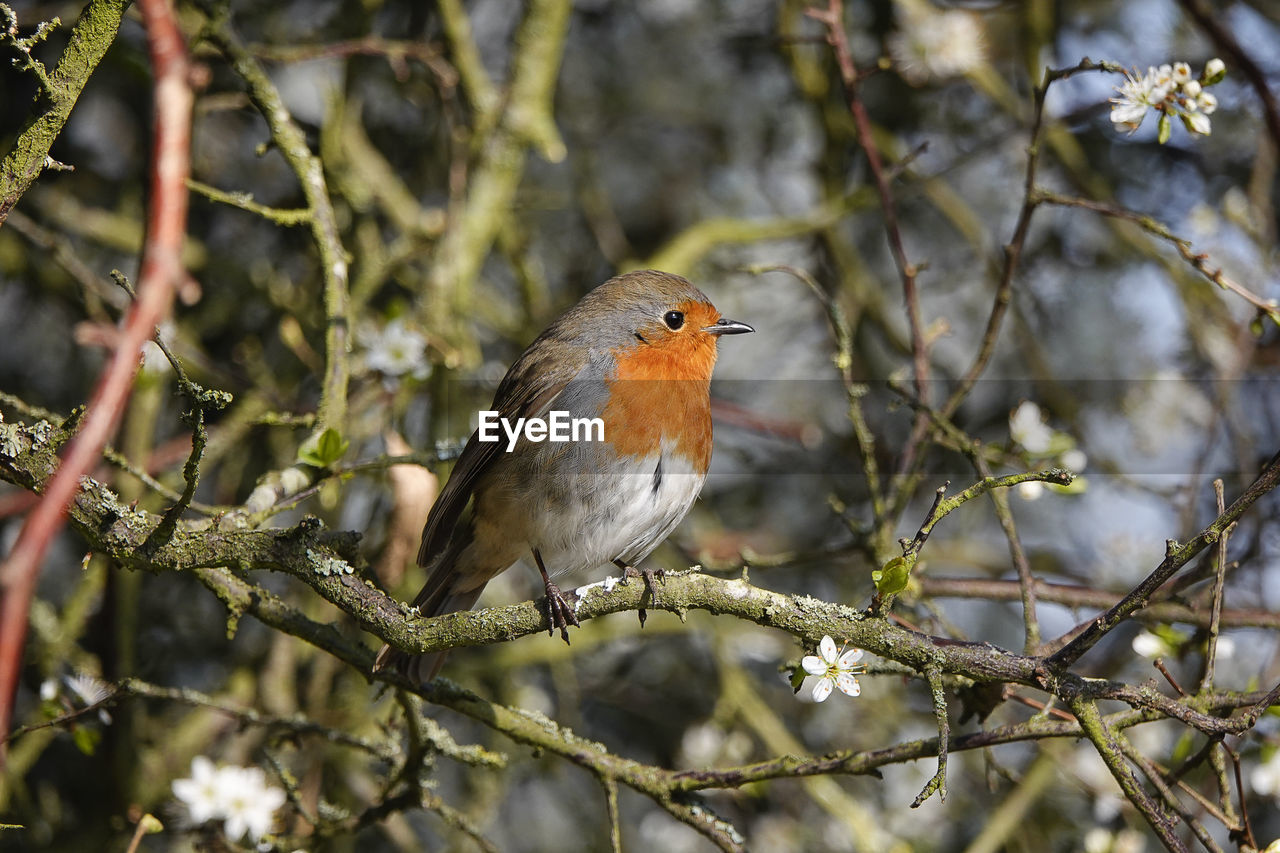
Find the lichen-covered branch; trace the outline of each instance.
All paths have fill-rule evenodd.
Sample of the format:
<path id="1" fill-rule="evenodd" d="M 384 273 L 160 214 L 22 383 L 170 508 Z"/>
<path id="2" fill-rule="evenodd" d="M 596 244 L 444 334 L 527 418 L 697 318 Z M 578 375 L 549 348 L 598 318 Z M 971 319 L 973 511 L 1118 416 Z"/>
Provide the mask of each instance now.
<path id="1" fill-rule="evenodd" d="M 1121 742 L 1122 737 L 1103 720 L 1094 701 L 1079 697 L 1071 701 L 1071 707 L 1080 723 L 1081 729 L 1092 742 L 1128 800 L 1135 805 L 1156 834 L 1168 849 L 1174 853 L 1184 853 L 1187 849 L 1178 835 L 1175 826 L 1145 790 L 1133 770 L 1126 762 L 1124 755 L 1125 749 Z"/>
<path id="2" fill-rule="evenodd" d="M 69 41 L 54 71 L 49 75 L 37 101 L 38 109 L 21 131 L 11 150 L 0 164 L 0 226 L 5 222 L 9 212 L 50 162 L 49 154 L 89 78 L 115 39 L 125 10 L 129 4 L 128 0 L 91 0 L 76 23 Z"/>

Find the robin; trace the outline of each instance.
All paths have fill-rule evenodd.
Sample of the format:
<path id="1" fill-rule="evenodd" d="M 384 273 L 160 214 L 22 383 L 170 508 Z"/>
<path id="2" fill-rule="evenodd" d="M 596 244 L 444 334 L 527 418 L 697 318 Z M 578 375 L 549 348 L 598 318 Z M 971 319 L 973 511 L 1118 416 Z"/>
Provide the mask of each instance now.
<path id="1" fill-rule="evenodd" d="M 545 587 L 549 634 L 558 628 L 567 644 L 567 626 L 580 623 L 551 577 L 584 572 L 612 563 L 633 578 L 635 566 L 671 533 L 693 504 L 705 480 L 713 448 L 709 388 L 720 336 L 755 331 L 747 324 L 722 318 L 704 294 L 680 277 L 651 269 L 619 275 L 594 289 L 544 331 L 512 365 L 498 387 L 492 407 L 507 426 L 532 418 L 600 419 L 603 430 L 584 429 L 571 441 L 537 441 L 529 429 L 509 441 L 509 433 L 478 430 L 471 436 L 426 520 L 417 562 L 432 571 L 413 605 L 426 617 L 472 608 L 487 582 L 530 552 Z M 422 684 L 435 676 L 443 662 L 444 652 L 414 656 L 383 646 L 374 670 L 393 669 Z M 652 573 L 643 573 L 652 595 Z"/>

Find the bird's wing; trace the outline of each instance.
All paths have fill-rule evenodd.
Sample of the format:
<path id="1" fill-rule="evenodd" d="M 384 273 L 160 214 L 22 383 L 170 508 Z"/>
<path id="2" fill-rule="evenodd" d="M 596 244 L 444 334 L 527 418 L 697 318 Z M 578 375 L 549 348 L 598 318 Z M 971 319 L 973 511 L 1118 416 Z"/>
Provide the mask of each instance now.
<path id="1" fill-rule="evenodd" d="M 504 377 L 495 395 L 494 408 L 502 418 L 514 421 L 519 418 L 544 417 L 567 386 L 587 368 L 587 356 L 565 358 L 563 351 L 538 346 L 540 339 L 521 356 Z M 480 441 L 478 429 L 468 440 L 449 479 L 432 508 L 425 523 L 418 559 L 419 565 L 426 566 L 447 546 L 454 528 L 472 496 L 478 480 L 506 448 L 505 434 L 499 441 Z"/>

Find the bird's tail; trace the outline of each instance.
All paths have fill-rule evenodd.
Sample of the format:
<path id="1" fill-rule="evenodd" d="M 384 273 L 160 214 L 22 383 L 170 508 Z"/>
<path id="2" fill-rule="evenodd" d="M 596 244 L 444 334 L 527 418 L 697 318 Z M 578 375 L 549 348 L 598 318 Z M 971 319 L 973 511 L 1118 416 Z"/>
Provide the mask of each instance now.
<path id="1" fill-rule="evenodd" d="M 458 554 L 451 547 L 438 562 L 413 604 L 421 617 L 431 617 L 471 609 L 485 586 L 485 580 L 476 583 L 476 575 L 459 571 Z M 373 667 L 374 671 L 394 671 L 419 684 L 425 684 L 437 675 L 445 660 L 448 650 L 416 655 L 384 645 L 379 652 Z"/>

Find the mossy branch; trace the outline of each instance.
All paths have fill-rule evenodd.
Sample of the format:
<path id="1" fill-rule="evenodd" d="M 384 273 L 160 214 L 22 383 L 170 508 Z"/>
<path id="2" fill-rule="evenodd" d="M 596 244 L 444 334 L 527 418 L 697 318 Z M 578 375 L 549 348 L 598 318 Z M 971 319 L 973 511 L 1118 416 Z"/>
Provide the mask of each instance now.
<path id="1" fill-rule="evenodd" d="M 125 10 L 129 4 L 126 0 L 91 0 L 74 26 L 69 42 L 51 75 L 42 75 L 43 88 L 38 99 L 38 109 L 22 129 L 12 149 L 0 164 L 0 226 L 28 188 L 52 162 L 49 154 L 89 78 L 115 39 Z"/>
<path id="2" fill-rule="evenodd" d="M 280 571 L 300 579 L 379 638 L 411 654 L 502 642 L 547 631 L 545 609 L 532 602 L 417 620 L 403 604 L 385 595 L 362 577 L 357 532 L 329 532 L 314 518 L 284 530 L 217 529 L 207 519 L 179 525 L 167 542 L 144 555 L 141 548 L 161 522 L 159 516 L 122 504 L 107 488 L 86 477 L 71 508 L 71 521 L 94 549 L 125 567 L 155 572 L 228 567 Z M 695 570 L 668 574 L 658 608 L 681 615 L 693 608 L 785 631 L 812 647 L 826 634 L 926 674 L 931 670 L 980 682 L 1017 683 L 1064 697 L 1114 698 L 1135 707 L 1154 708 L 1206 733 L 1239 732 L 1251 726 L 1262 709 L 1226 721 L 1206 714 L 1194 696 L 1177 702 L 1151 689 L 1080 677 L 1054 664 L 1054 659 L 1017 654 L 984 642 L 963 642 L 919 633 L 839 604 L 766 590 L 742 580 L 708 576 Z M 0 453 L 0 478 L 39 491 L 56 465 L 57 448 L 67 437 L 67 429 L 44 422 L 37 429 L 11 425 Z M 585 586 L 570 594 L 580 620 L 653 606 L 640 582 L 605 582 Z M 234 612 L 239 612 L 264 591 L 237 586 L 224 579 L 217 581 Z M 316 622 L 293 626 L 310 640 Z M 348 647 L 344 659 L 351 663 L 363 655 Z M 215 578 L 202 576 L 207 585 Z"/>

